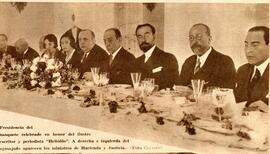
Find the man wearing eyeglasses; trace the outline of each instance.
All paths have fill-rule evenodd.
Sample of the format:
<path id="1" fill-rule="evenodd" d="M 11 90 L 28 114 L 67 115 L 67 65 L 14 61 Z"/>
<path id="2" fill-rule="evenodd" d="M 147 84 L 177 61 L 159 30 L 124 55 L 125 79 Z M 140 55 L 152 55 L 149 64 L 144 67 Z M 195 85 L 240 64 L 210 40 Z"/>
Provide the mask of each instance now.
<path id="1" fill-rule="evenodd" d="M 179 74 L 178 69 L 178 63 L 175 56 L 169 53 L 165 52 L 156 46 L 155 41 L 155 29 L 152 25 L 147 23 L 147 24 L 138 25 L 135 32 L 140 49 L 142 50 L 144 54 L 136 59 L 135 64 L 137 71 L 142 73 L 142 79 L 147 78 L 154 78 L 157 85 L 159 85 L 159 89 L 161 89 L 172 88 L 176 81 Z"/>
<path id="2" fill-rule="evenodd" d="M 231 58 L 221 53 L 216 51 L 210 44 L 211 38 L 210 28 L 206 25 L 202 23 L 197 24 L 193 25 L 189 32 L 189 38 L 190 46 L 194 54 L 186 59 L 182 67 L 178 83 L 180 85 L 187 86 L 191 86 L 191 79 L 200 79 L 205 81 L 207 86 L 212 86 L 226 88 L 234 88 L 235 84 L 235 74 L 236 72 L 234 64 Z"/>

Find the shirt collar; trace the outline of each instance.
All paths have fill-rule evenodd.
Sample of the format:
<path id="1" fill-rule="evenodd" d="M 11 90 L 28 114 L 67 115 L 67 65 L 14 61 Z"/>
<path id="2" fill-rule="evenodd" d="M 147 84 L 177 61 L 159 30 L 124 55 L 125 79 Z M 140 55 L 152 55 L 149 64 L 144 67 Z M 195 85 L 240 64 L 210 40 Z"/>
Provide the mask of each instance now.
<path id="1" fill-rule="evenodd" d="M 269 57 L 268 59 L 263 62 L 263 63 L 258 66 L 255 65 L 253 73 L 253 77 L 255 75 L 256 69 L 258 69 L 261 75 L 262 76 L 268 65 L 270 61 Z"/>
<path id="2" fill-rule="evenodd" d="M 146 63 L 148 59 L 149 59 L 153 52 L 156 46 L 155 44 L 153 47 L 148 50 L 148 51 L 144 53 L 145 57 L 145 61 Z"/>
<path id="3" fill-rule="evenodd" d="M 122 47 L 119 47 L 112 55 L 112 59 L 114 59 Z"/>
<path id="4" fill-rule="evenodd" d="M 210 47 L 203 55 L 199 56 L 197 56 L 197 60 L 198 58 L 200 61 L 200 66 L 201 68 L 204 64 L 210 53 L 212 49 L 211 45 Z"/>

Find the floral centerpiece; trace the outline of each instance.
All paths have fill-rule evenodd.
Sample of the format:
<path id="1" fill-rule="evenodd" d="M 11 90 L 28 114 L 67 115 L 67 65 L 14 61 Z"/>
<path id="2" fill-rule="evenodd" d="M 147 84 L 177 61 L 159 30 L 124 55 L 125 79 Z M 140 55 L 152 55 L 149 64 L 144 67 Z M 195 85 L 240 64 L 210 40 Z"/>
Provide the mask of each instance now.
<path id="1" fill-rule="evenodd" d="M 56 59 L 51 59 L 46 56 L 42 56 L 44 57 L 39 57 L 35 58 L 30 66 L 26 66 L 23 71 L 23 76 L 22 83 L 23 81 L 23 86 L 28 89 L 31 89 L 35 87 L 43 87 L 47 89 L 52 87 L 61 86 L 62 82 L 64 82 L 66 79 L 68 75 L 63 63 L 60 61 Z"/>

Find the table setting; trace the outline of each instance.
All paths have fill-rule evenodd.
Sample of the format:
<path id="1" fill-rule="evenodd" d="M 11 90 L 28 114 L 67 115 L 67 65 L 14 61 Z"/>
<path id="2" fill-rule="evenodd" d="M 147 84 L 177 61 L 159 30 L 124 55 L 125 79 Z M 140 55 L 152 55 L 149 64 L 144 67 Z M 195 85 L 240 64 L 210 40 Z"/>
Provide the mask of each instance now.
<path id="1" fill-rule="evenodd" d="M 158 86 L 153 78 L 141 79 L 141 73 L 137 72 L 131 73 L 132 85 L 120 84 L 109 84 L 108 72 L 100 72 L 100 69 L 96 67 L 91 68 L 91 80 L 80 80 L 78 70 L 65 65 L 58 61 L 38 57 L 31 62 L 23 60 L 23 64 L 19 64 L 12 60 L 10 62 L 11 67 L 7 67 L 5 60 L 1 60 L 0 76 L 1 78 L 0 87 L 6 94 L 21 91 L 39 96 L 44 99 L 48 97 L 56 101 L 60 100 L 65 103 L 70 102 L 79 111 L 83 113 L 91 110 L 94 114 L 90 118 L 97 119 L 98 128 L 108 131 L 107 125 L 113 121 L 117 123 L 111 131 L 121 133 L 121 129 L 126 130 L 130 129 L 129 123 L 138 123 L 138 127 L 148 132 L 150 141 L 157 139 L 153 136 L 159 133 L 161 139 L 157 140 L 165 144 L 170 144 L 180 146 L 189 143 L 193 143 L 218 146 L 236 150 L 242 150 L 256 153 L 268 151 L 268 113 L 255 108 L 248 108 L 244 106 L 245 103 L 236 103 L 232 89 L 221 88 L 217 87 L 204 87 L 205 81 L 201 80 L 192 80 L 192 85 L 189 87 L 174 85 L 173 90 L 168 89 L 158 90 Z M 2 107 L 9 108 L 9 103 L 2 106 Z M 128 124 L 118 125 L 121 121 Z M 50 102 L 50 104 L 52 109 L 54 104 Z M 170 142 L 169 138 L 176 138 Z M 125 132 L 124 134 L 130 134 L 130 132 Z M 88 123 L 82 126 L 89 126 Z M 196 150 L 196 147 L 189 146 Z M 106 123 L 109 119 L 111 122 Z"/>

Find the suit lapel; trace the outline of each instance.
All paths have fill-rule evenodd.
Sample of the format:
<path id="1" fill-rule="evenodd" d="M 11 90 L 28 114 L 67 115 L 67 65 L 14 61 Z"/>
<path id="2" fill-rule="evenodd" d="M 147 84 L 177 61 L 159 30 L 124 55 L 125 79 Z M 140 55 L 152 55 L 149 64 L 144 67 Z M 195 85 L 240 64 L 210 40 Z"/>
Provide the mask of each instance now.
<path id="1" fill-rule="evenodd" d="M 117 54 L 114 58 L 110 67 L 111 68 L 112 68 L 117 65 L 117 63 L 122 61 L 121 57 L 123 57 L 124 53 L 124 51 L 122 47 L 121 48 Z"/>
<path id="2" fill-rule="evenodd" d="M 152 54 L 149 58 L 147 62 L 145 63 L 148 67 L 149 68 L 152 70 L 153 68 L 157 67 L 157 62 L 159 62 L 159 58 L 158 60 L 159 54 L 162 52 L 157 48 L 159 47 L 155 47 L 155 48 Z"/>

